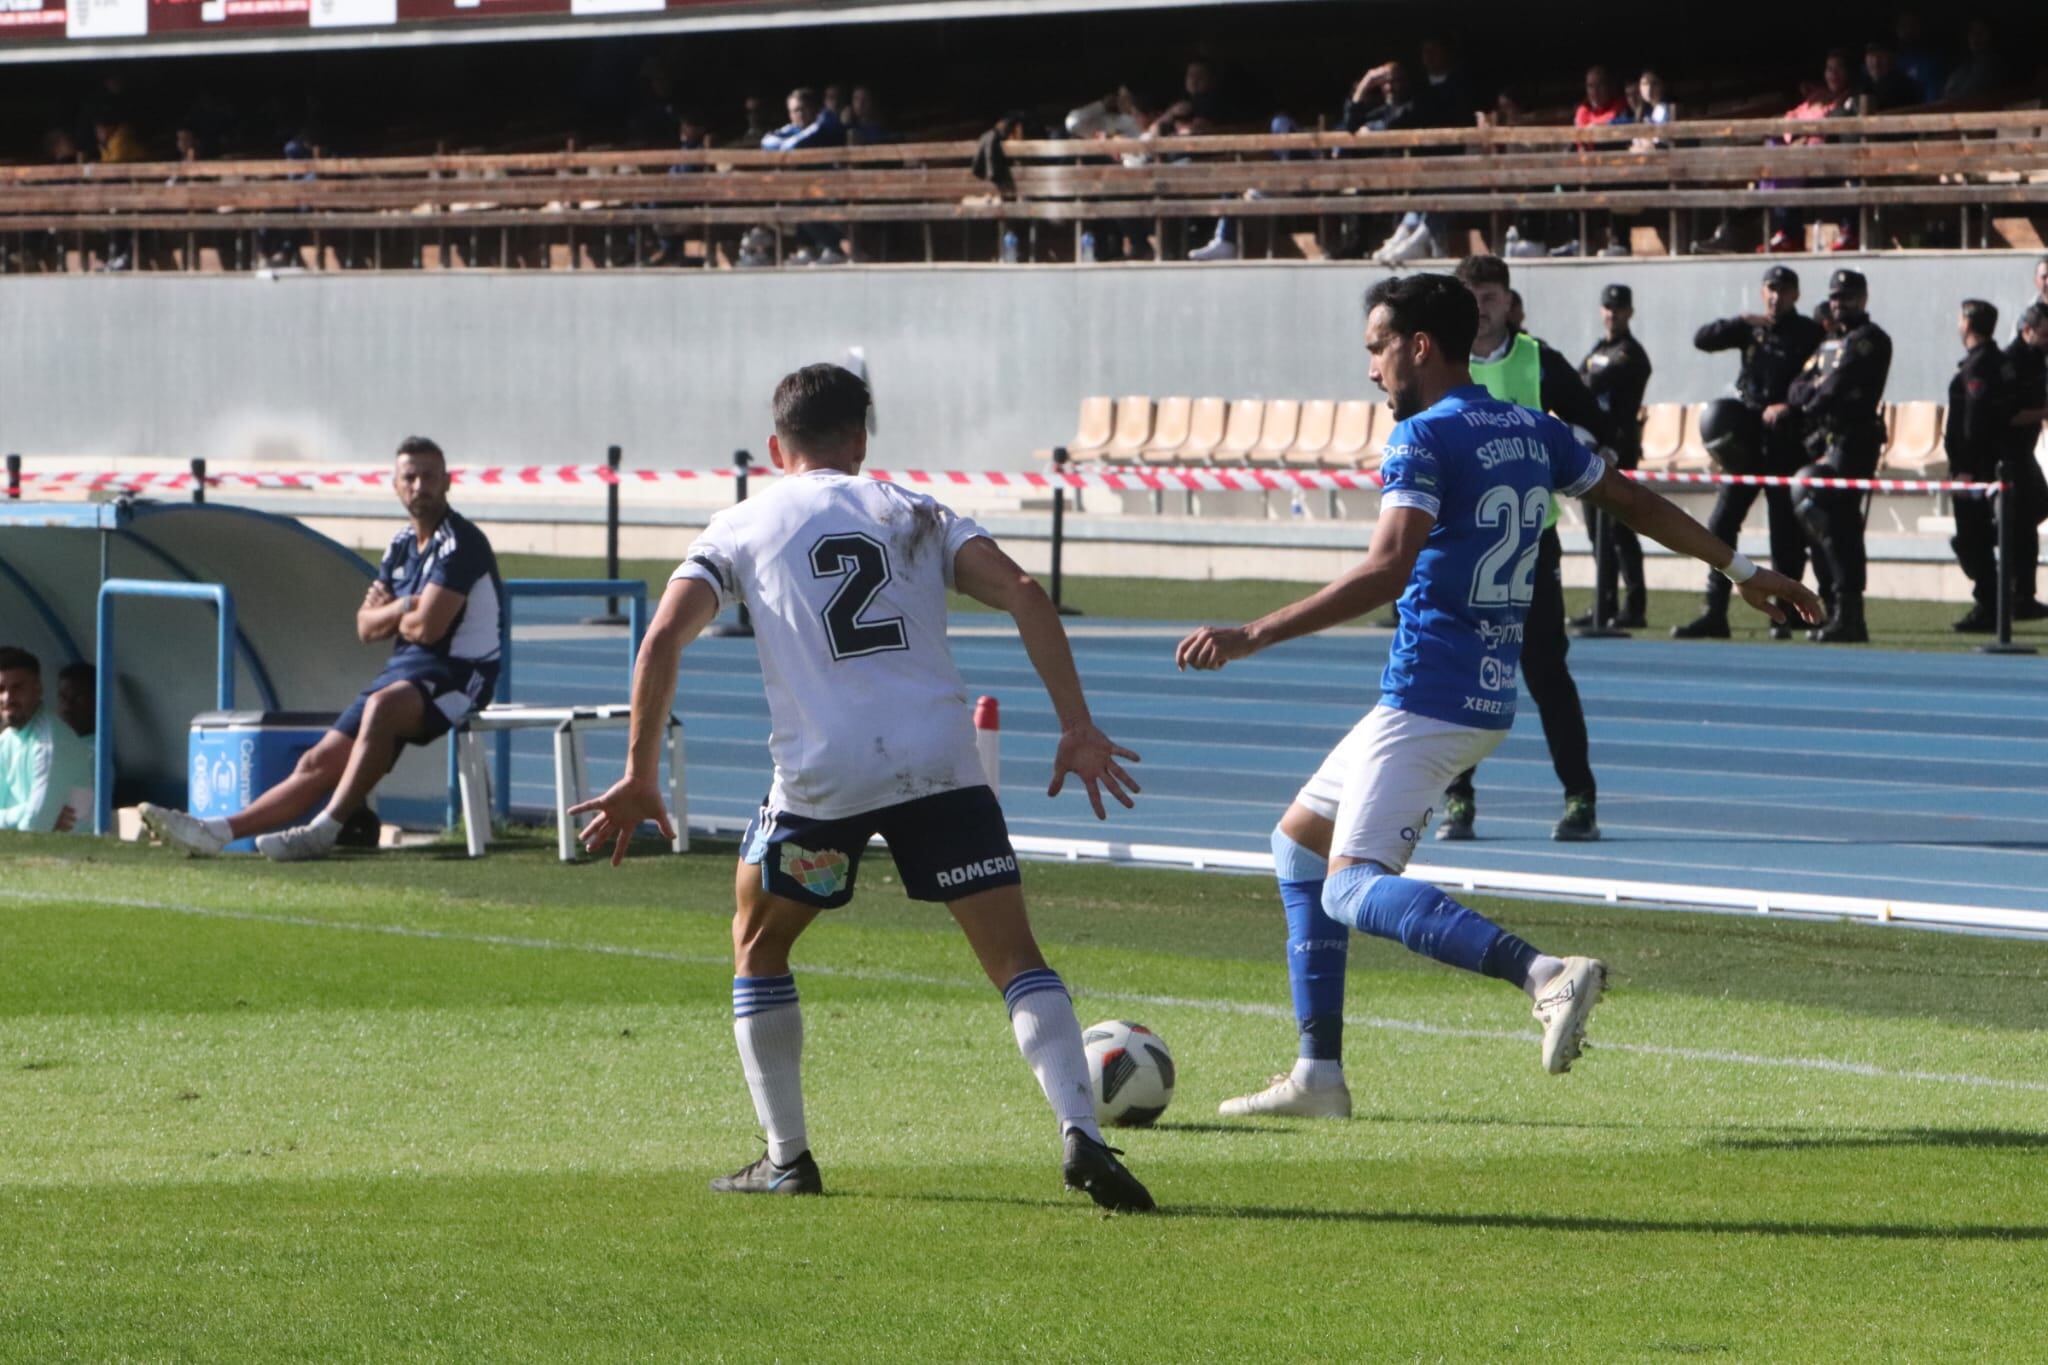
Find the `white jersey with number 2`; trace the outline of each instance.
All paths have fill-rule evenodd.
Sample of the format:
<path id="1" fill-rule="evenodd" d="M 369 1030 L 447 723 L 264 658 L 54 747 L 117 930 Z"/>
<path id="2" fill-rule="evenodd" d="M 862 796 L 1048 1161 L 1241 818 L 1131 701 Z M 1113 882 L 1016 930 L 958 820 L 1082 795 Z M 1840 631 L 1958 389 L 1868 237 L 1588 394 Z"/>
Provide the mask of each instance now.
<path id="1" fill-rule="evenodd" d="M 835 819 L 985 782 L 975 747 L 968 696 L 946 640 L 947 597 L 959 548 L 986 531 L 928 496 L 864 477 L 822 471 L 778 478 L 764 494 L 716 514 L 670 579 L 697 579 L 718 593 L 720 608 L 743 601 L 751 612 L 771 719 L 770 748 L 775 771 L 768 803 L 774 810 L 816 819 Z"/>

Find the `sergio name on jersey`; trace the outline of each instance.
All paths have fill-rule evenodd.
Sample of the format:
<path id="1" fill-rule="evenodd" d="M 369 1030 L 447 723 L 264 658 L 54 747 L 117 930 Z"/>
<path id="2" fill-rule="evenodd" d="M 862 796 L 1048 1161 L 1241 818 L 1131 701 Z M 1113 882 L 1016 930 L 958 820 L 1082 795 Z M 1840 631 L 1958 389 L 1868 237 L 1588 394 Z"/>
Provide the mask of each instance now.
<path id="1" fill-rule="evenodd" d="M 1525 620 L 1534 591 L 1540 537 L 1554 495 L 1581 496 L 1599 481 L 1605 465 L 1553 417 L 1491 398 L 1480 386 L 1459 388 L 1390 432 L 1381 467 L 1383 508 L 1420 508 L 1435 519 L 1398 607 L 1399 628 L 1382 680 L 1383 703 L 1397 709 L 1474 729 L 1505 729 L 1512 725 Z"/>
<path id="2" fill-rule="evenodd" d="M 955 556 L 963 545 L 987 532 L 928 496 L 864 477 L 816 471 L 777 479 L 768 492 L 716 514 L 672 578 L 703 581 L 718 594 L 720 607 L 743 600 L 751 610 L 772 724 L 770 747 L 776 773 L 767 804 L 776 811 L 817 819 L 839 819 L 946 791 L 984 784 L 966 692 L 946 640 L 947 590 L 953 585 Z"/>

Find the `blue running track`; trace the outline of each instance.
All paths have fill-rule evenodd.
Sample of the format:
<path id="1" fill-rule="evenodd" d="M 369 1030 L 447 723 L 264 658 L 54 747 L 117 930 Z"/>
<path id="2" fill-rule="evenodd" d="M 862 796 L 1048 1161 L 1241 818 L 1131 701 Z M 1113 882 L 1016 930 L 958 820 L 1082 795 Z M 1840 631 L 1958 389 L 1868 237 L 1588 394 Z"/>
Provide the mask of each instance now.
<path id="1" fill-rule="evenodd" d="M 1479 840 L 1462 845 L 1424 844 L 1417 859 L 1462 868 L 2048 911 L 2048 659 L 1892 653 L 1861 648 L 1692 644 L 1638 639 L 1575 642 L 1571 658 L 1589 718 L 1604 840 L 1588 846 L 1549 840 L 1562 800 L 1532 706 L 1479 775 Z M 1098 724 L 1142 755 L 1140 807 L 1098 826 L 1077 789 L 1052 802 L 1043 793 L 1057 727 L 1021 649 L 1001 617 L 955 617 L 954 648 L 970 690 L 1002 702 L 1004 802 L 1014 833 L 1264 852 L 1274 819 L 1331 745 L 1373 704 L 1390 637 L 1375 632 L 1298 641 L 1214 675 L 1180 675 L 1170 661 L 1181 627 L 1142 622 L 1076 621 L 1074 644 Z M 752 641 L 706 638 L 686 652 L 677 707 L 686 724 L 691 818 L 738 825 L 753 812 L 768 784 L 767 713 Z M 626 699 L 618 635 L 562 628 L 581 612 L 577 603 L 521 602 L 516 650 L 517 699 L 542 704 Z M 545 809 L 553 797 L 546 736 L 522 734 L 515 745 L 514 802 Z M 613 781 L 623 760 L 621 735 L 591 736 L 592 781 Z"/>

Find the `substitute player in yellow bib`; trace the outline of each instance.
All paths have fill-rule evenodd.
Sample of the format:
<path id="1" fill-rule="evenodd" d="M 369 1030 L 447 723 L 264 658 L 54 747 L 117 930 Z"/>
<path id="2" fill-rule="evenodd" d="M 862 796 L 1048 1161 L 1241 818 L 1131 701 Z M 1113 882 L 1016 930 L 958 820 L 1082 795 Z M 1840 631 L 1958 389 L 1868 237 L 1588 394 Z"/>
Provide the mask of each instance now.
<path id="1" fill-rule="evenodd" d="M 1047 595 L 973 522 L 920 493 L 862 477 L 869 396 L 865 382 L 838 366 L 814 365 L 787 376 L 776 389 L 771 457 L 784 476 L 766 493 L 715 516 L 672 578 L 638 658 L 627 776 L 602 796 L 573 809 L 594 816 L 581 837 L 590 848 L 611 844 L 615 865 L 643 820 L 670 829 L 656 779 L 660 735 L 676 690 L 680 653 L 728 602 L 751 608 L 772 724 L 773 786 L 744 838 L 736 883 L 734 1012 L 736 1040 L 768 1153 L 711 1186 L 720 1193 L 822 1193 L 822 1180 L 809 1146 L 799 1073 L 803 1023 L 789 959 L 794 942 L 819 913 L 847 904 L 870 839 L 881 836 L 912 899 L 946 903 L 1009 1009 L 1016 1041 L 1061 1125 L 1064 1182 L 1110 1210 L 1149 1211 L 1154 1201 L 1100 1138 L 1080 1030 L 1066 986 L 1041 956 L 1026 915 L 1016 858 L 1000 808 L 980 769 L 966 691 L 946 642 L 946 591 L 952 587 L 1011 615 L 1062 726 L 1048 794 L 1057 795 L 1069 774 L 1082 780 L 1099 819 L 1104 789 L 1128 808 L 1137 786 L 1118 760 L 1137 760 L 1093 725 L 1062 625 Z"/>

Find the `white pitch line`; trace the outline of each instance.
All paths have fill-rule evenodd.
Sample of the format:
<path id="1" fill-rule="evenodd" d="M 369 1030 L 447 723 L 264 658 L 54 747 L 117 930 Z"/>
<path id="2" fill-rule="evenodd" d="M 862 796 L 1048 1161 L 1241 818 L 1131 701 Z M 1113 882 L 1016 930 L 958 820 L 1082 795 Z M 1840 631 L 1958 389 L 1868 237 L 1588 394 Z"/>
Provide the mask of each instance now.
<path id="1" fill-rule="evenodd" d="M 439 930 L 412 925 L 325 920 L 311 917 L 270 915 L 165 901 L 3 889 L 0 900 L 22 904 L 82 904 L 113 908 L 142 909 L 209 918 L 541 951 L 576 952 L 689 966 L 727 967 L 732 959 L 724 955 L 693 955 L 633 946 Z M 1596 1050 L 1735 1066 L 1812 1071 L 1874 1079 L 2041 1093 L 2048 1093 L 2048 1083 L 1980 1075 L 1891 1068 L 1831 1058 L 1763 1055 L 1727 1050 L 1602 1041 Z M 1283 1020 L 1294 1018 L 1290 1008 L 1250 1002 L 1096 989 L 1081 986 L 1078 993 L 1101 1001 Z M 1525 1047 L 1537 1041 L 1535 1033 L 1438 1025 L 1422 1021 L 1346 1015 L 1346 1025 L 1439 1038 L 1507 1042 Z M 805 974 L 854 980 L 985 992 L 986 982 L 870 968 L 805 965 Z"/>

